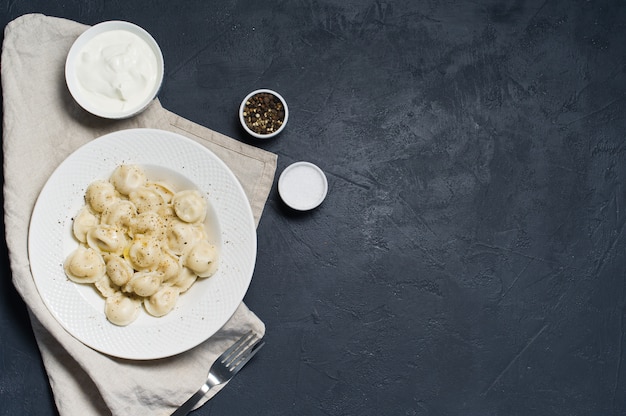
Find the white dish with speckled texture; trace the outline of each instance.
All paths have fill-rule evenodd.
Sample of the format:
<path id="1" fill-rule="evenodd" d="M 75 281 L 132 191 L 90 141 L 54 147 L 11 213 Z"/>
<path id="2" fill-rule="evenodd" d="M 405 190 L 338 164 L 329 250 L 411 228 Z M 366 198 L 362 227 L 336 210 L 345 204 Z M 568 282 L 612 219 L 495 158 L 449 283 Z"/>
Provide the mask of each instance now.
<path id="1" fill-rule="evenodd" d="M 251 209 L 242 187 L 233 173 L 218 157 L 206 148 L 187 138 L 170 132 L 151 129 L 131 129 L 108 134 L 88 143 L 69 156 L 52 174 L 39 196 L 32 215 L 29 232 L 28 247 L 31 270 L 38 290 L 45 304 L 56 319 L 70 334 L 91 348 L 115 357 L 142 360 L 164 358 L 189 350 L 209 338 L 227 322 L 242 301 L 251 281 L 256 258 L 256 230 Z M 164 317 L 156 318 L 142 312 L 136 321 L 125 327 L 114 326 L 106 318 L 104 312 L 104 300 L 91 285 L 76 284 L 66 277 L 62 265 L 67 255 L 78 246 L 72 234 L 72 218 L 84 204 L 84 191 L 94 179 L 106 179 L 119 164 L 136 164 L 149 167 L 149 171 L 163 176 L 162 180 L 191 184 L 206 194 L 219 225 L 219 238 L 221 242 L 220 267 L 212 278 L 198 280 L 179 300 L 175 309 Z"/>

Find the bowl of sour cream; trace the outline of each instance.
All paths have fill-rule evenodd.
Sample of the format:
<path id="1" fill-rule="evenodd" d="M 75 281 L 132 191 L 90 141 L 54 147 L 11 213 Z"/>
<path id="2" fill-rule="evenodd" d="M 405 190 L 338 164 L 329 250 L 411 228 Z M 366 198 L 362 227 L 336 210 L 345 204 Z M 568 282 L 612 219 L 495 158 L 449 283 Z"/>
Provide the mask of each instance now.
<path id="1" fill-rule="evenodd" d="M 112 119 L 119 119 L 131 117 L 143 111 L 156 97 L 163 81 L 164 71 L 164 60 L 159 46 L 155 40 L 146 30 L 132 23 L 123 21 L 107 21 L 92 26 L 80 35 L 73 44 L 67 56 L 65 68 L 65 77 L 68 88 L 75 101 L 88 112 L 100 117 Z"/>

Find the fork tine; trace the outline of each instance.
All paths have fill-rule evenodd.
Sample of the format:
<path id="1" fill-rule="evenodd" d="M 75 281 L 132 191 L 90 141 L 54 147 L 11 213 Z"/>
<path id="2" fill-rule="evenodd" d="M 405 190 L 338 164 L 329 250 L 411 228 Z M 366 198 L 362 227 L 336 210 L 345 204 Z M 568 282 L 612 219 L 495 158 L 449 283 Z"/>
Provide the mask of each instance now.
<path id="1" fill-rule="evenodd" d="M 262 339 L 259 339 L 248 349 L 241 354 L 238 358 L 238 362 L 232 363 L 230 369 L 233 376 L 238 373 L 241 369 L 260 349 L 265 343 Z"/>
<path id="2" fill-rule="evenodd" d="M 230 355 L 221 362 L 228 368 L 232 367 L 233 363 L 235 362 L 251 348 L 251 343 L 256 342 L 257 338 L 256 334 L 252 334 L 251 336 L 245 336 L 245 342 L 241 343 Z"/>
<path id="3" fill-rule="evenodd" d="M 250 337 L 254 335 L 252 331 L 250 331 L 244 335 L 236 342 L 223 352 L 219 358 L 219 361 L 223 362 L 227 362 L 233 355 L 235 356 L 238 354 L 241 347 L 250 341 Z"/>

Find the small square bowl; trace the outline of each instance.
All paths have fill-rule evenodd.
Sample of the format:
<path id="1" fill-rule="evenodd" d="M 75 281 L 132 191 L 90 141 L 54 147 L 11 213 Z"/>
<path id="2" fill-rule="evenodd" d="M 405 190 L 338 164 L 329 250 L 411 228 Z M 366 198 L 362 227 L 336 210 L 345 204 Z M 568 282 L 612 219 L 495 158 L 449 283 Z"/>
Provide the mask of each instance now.
<path id="1" fill-rule="evenodd" d="M 164 62 L 161 50 L 155 39 L 144 29 L 132 23 L 124 21 L 106 21 L 90 27 L 75 40 L 66 58 L 65 75 L 67 86 L 75 101 L 85 110 L 99 117 L 111 119 L 119 119 L 128 118 L 140 113 L 155 99 L 162 85 L 164 74 Z"/>
<path id="2" fill-rule="evenodd" d="M 268 139 L 274 137 L 283 131 L 287 123 L 289 115 L 288 107 L 284 98 L 278 92 L 268 89 L 258 89 L 248 94 L 242 101 L 239 110 L 239 119 L 242 126 L 246 132 L 256 138 L 263 139 Z"/>

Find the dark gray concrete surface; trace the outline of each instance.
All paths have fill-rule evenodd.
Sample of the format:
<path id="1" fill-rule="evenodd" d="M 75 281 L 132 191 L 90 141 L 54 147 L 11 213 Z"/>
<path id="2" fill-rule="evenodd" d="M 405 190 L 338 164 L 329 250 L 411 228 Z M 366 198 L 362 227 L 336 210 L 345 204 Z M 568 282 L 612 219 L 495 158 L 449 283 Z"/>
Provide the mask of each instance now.
<path id="1" fill-rule="evenodd" d="M 331 189 L 324 204 L 312 212 L 296 215 L 284 207 L 274 186 L 258 229 L 258 259 L 253 281 L 245 300 L 267 325 L 267 345 L 244 372 L 196 415 L 505 415 L 626 415 L 626 236 L 624 230 L 626 219 L 626 2 L 618 0 L 567 0 L 315 1 L 53 1 L 4 1 L 0 6 L 1 26 L 23 13 L 38 12 L 90 24 L 113 19 L 130 20 L 151 32 L 163 49 L 167 73 L 159 98 L 165 108 L 222 133 L 279 154 L 277 173 L 298 159 L 314 162 L 326 171 Z M 23 303 L 11 285 L 5 245 L 0 293 L 0 415 L 55 415 L 55 407 Z M 287 99 L 292 113 L 286 131 L 274 140 L 260 141 L 246 137 L 236 122 L 236 109 L 244 94 L 261 86 L 276 89 Z"/>

